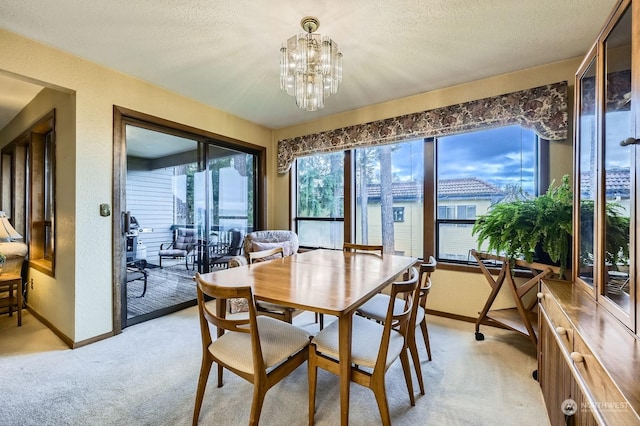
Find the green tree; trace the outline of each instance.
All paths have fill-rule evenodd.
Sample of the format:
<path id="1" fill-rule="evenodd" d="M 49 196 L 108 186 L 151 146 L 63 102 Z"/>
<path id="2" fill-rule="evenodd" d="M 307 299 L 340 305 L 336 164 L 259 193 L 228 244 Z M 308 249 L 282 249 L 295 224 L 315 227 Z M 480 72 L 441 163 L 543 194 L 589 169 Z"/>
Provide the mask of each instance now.
<path id="1" fill-rule="evenodd" d="M 395 236 L 394 229 L 393 206 L 392 181 L 392 173 L 391 168 L 392 158 L 391 160 L 393 146 L 389 145 L 384 145 L 378 148 L 378 153 L 380 164 L 380 180 L 381 214 L 382 236 L 382 243 L 384 248 L 384 252 L 395 253 Z"/>
<path id="2" fill-rule="evenodd" d="M 342 198 L 343 178 L 343 153 L 333 153 L 326 155 L 317 155 L 301 159 L 298 163 L 298 204 L 297 209 L 299 217 L 323 217 L 338 218 L 343 217 L 344 213 Z"/>

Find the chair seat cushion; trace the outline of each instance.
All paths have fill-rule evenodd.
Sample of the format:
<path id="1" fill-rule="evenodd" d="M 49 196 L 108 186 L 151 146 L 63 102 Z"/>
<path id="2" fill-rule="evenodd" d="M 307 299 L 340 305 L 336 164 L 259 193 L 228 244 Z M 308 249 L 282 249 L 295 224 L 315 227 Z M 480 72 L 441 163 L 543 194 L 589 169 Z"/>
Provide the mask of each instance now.
<path id="1" fill-rule="evenodd" d="M 232 314 L 242 312 L 248 312 L 249 310 L 248 303 L 247 299 L 241 298 L 231 298 L 227 299 L 227 303 L 229 311 Z"/>
<path id="2" fill-rule="evenodd" d="M 383 326 L 371 320 L 357 316 L 353 316 L 352 321 L 352 363 L 361 366 L 373 368 L 375 365 L 381 343 L 383 330 Z M 339 340 L 338 325 L 339 321 L 334 321 L 316 335 L 311 342 L 316 345 L 317 351 L 339 360 Z M 391 330 L 388 352 L 386 362 L 387 366 L 391 365 L 399 355 L 403 349 L 404 343 L 404 337 L 397 331 Z"/>
<path id="3" fill-rule="evenodd" d="M 383 321 L 385 320 L 389 302 L 389 296 L 385 294 L 377 294 L 358 309 L 358 313 L 365 317 L 378 321 Z M 416 325 L 421 323 L 425 316 L 425 311 L 423 307 L 419 305 L 417 308 L 416 321 Z M 396 314 L 401 313 L 404 309 L 404 300 L 400 299 L 397 299 L 394 304 L 394 313 Z"/>
<path id="4" fill-rule="evenodd" d="M 358 309 L 358 313 L 366 317 L 379 321 L 384 321 L 386 318 L 387 311 L 389 304 L 390 298 L 391 297 L 385 294 L 379 293 L 366 302 Z M 405 303 L 403 299 L 396 299 L 394 305 L 394 315 L 403 312 Z"/>
<path id="5" fill-rule="evenodd" d="M 304 348 L 309 344 L 310 334 L 304 330 L 288 323 L 264 316 L 259 316 L 256 318 L 265 365 L 267 369 L 275 367 L 300 350 Z M 251 341 L 251 333 L 227 332 L 210 344 L 208 349 L 213 356 L 231 367 L 253 375 L 253 365 Z"/>
<path id="6" fill-rule="evenodd" d="M 188 254 L 186 250 L 176 249 L 169 249 L 167 250 L 160 250 L 158 253 L 159 256 L 169 256 L 184 257 Z"/>

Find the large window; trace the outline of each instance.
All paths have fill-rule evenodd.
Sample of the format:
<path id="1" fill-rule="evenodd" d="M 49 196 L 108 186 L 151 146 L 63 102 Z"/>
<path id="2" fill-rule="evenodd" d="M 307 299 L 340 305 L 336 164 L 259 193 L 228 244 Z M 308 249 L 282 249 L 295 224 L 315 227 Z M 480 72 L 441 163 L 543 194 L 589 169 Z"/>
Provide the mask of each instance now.
<path id="1" fill-rule="evenodd" d="M 438 138 L 436 142 L 437 182 L 437 206 L 436 231 L 437 257 L 441 260 L 458 260 L 465 261 L 469 259 L 469 250 L 477 247 L 476 238 L 470 233 L 477 216 L 485 214 L 492 205 L 502 200 L 523 197 L 535 197 L 538 193 L 538 142 L 535 133 L 518 126 L 508 126 L 499 128 Z"/>
<path id="2" fill-rule="evenodd" d="M 344 237 L 337 229 L 352 229 L 354 242 L 365 244 L 383 244 L 386 252 L 393 252 L 421 258 L 433 254 L 441 261 L 468 261 L 470 249 L 478 248 L 476 238 L 470 233 L 477 217 L 487 212 L 494 203 L 519 197 L 536 197 L 539 191 L 540 157 L 539 141 L 534 132 L 516 125 L 425 140 L 421 139 L 353 150 L 353 164 L 343 162 L 344 153 L 316 155 L 299 159 L 296 163 L 297 228 L 302 246 L 340 248 Z M 343 192 L 344 176 L 354 176 L 350 186 Z M 344 217 L 343 208 L 345 202 L 354 208 L 347 209 L 351 217 Z M 352 200 L 342 200 L 344 193 L 351 194 Z M 435 200 L 435 204 L 426 201 L 425 193 Z M 351 226 L 342 227 L 344 223 L 335 220 L 347 220 Z"/>
<path id="3" fill-rule="evenodd" d="M 344 218 L 344 153 L 320 154 L 299 159 L 296 164 L 296 230 L 299 237 L 300 245 L 308 247 L 341 248 L 344 240 L 343 224 Z"/>
<path id="4" fill-rule="evenodd" d="M 423 198 L 424 176 L 424 140 L 415 140 L 409 142 L 355 150 L 356 189 L 355 230 L 356 242 L 363 244 L 383 244 L 386 252 L 394 252 L 411 256 L 422 257 L 423 247 Z M 402 210 L 402 221 L 398 215 Z"/>

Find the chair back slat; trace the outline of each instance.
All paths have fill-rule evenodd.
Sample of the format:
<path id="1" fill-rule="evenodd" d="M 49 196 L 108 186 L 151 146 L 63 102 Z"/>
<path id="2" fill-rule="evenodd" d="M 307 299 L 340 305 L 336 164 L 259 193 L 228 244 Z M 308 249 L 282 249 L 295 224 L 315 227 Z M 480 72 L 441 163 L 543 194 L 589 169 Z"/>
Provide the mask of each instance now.
<path id="1" fill-rule="evenodd" d="M 282 246 L 269 249 L 259 251 L 249 252 L 249 263 L 251 264 L 258 260 L 265 260 L 273 258 L 276 258 L 278 254 L 282 257 L 284 257 L 284 250 Z"/>
<path id="2" fill-rule="evenodd" d="M 431 275 L 436 269 L 437 265 L 436 259 L 430 255 L 428 263 L 421 264 L 420 269 L 420 278 L 421 284 L 420 299 L 419 303 L 422 308 L 426 308 L 427 297 L 432 286 Z"/>
<path id="3" fill-rule="evenodd" d="M 198 306 L 201 315 L 206 321 L 219 329 L 230 331 L 245 333 L 250 333 L 252 310 L 255 318 L 255 311 L 253 308 L 253 295 L 250 286 L 234 287 L 230 287 L 220 286 L 204 281 L 198 272 L 196 275 L 198 298 Z M 210 305 L 206 303 L 205 295 L 221 301 L 231 298 L 246 298 L 249 302 L 250 314 L 248 318 L 226 318 L 226 309 L 219 313 L 214 310 L 210 309 Z M 208 324 L 205 323 L 206 329 L 202 332 L 209 332 Z"/>
<path id="4" fill-rule="evenodd" d="M 345 242 L 343 245 L 343 251 L 354 252 L 362 251 L 367 252 L 373 252 L 377 251 L 382 255 L 384 251 L 383 245 L 374 245 L 358 244 Z"/>

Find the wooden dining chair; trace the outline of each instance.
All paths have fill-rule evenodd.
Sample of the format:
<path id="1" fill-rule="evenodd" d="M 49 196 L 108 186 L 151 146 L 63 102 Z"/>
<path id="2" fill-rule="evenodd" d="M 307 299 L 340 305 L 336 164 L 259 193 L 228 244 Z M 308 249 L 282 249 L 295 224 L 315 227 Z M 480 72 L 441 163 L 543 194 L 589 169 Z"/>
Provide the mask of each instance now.
<path id="1" fill-rule="evenodd" d="M 382 255 L 384 251 L 383 245 L 370 245 L 350 243 L 345 242 L 343 245 L 343 250 L 346 251 L 355 251 L 355 252 L 359 251 L 372 252 L 376 251 Z"/>
<path id="2" fill-rule="evenodd" d="M 410 320 L 409 332 L 407 340 L 407 345 L 411 355 L 421 394 L 425 394 L 423 378 L 418 352 L 416 340 L 416 331 L 418 327 L 421 329 L 429 361 L 432 360 L 428 331 L 426 320 L 426 304 L 428 295 L 432 285 L 431 278 L 431 274 L 436 270 L 437 262 L 433 256 L 430 256 L 428 263 L 423 263 L 420 267 L 420 287 L 419 302 L 417 304 Z M 381 323 L 385 321 L 386 312 L 390 297 L 385 294 L 377 294 L 358 309 L 358 314 Z M 401 300 L 396 300 L 395 310 L 399 311 L 403 309 L 404 305 Z"/>
<path id="3" fill-rule="evenodd" d="M 251 286 L 233 287 L 219 286 L 205 281 L 196 272 L 198 306 L 203 352 L 193 416 L 193 425 L 197 425 L 208 378 L 213 361 L 218 364 L 218 387 L 223 387 L 223 370 L 226 369 L 254 384 L 254 389 L 250 417 L 250 426 L 258 424 L 265 395 L 268 390 L 307 360 L 310 335 L 304 330 L 293 325 L 265 316 L 257 316 Z M 246 298 L 249 302 L 249 315 L 242 318 L 226 318 L 225 302 L 228 298 Z M 217 299 L 215 303 L 222 307 L 219 314 L 211 302 L 205 303 L 205 295 Z M 210 324 L 218 330 L 218 337 L 214 340 L 211 335 Z"/>
<path id="4" fill-rule="evenodd" d="M 358 244 L 345 242 L 343 245 L 343 251 L 350 252 L 379 252 L 380 255 L 383 255 L 384 246 L 380 245 L 372 245 Z M 324 313 L 315 313 L 315 322 L 319 324 L 320 331 L 324 328 Z"/>
<path id="5" fill-rule="evenodd" d="M 261 261 L 268 260 L 274 258 L 280 257 L 284 257 L 284 250 L 282 246 L 269 249 L 258 251 L 253 252 L 249 252 L 249 264 L 253 264 L 256 261 Z"/>
<path id="6" fill-rule="evenodd" d="M 257 313 L 260 315 L 266 315 L 292 324 L 294 314 L 296 310 L 295 308 L 287 307 L 268 302 L 260 301 L 256 301 L 255 305 Z M 251 265 L 255 262 L 273 259 L 280 257 L 284 257 L 284 250 L 282 246 L 254 252 L 249 252 L 249 264 Z"/>
<path id="7" fill-rule="evenodd" d="M 389 302 L 384 325 L 359 316 L 352 316 L 352 349 L 351 360 L 352 366 L 351 381 L 372 389 L 377 401 L 383 425 L 391 425 L 385 385 L 385 373 L 396 359 L 400 358 L 411 405 L 415 406 L 406 342 L 408 335 L 410 318 L 419 300 L 418 270 L 411 267 L 410 280 L 392 283 Z M 314 423 L 317 368 L 322 368 L 336 375 L 340 375 L 339 348 L 339 331 L 338 322 L 334 321 L 316 335 L 312 340 L 309 349 L 308 371 L 309 379 L 309 425 Z M 398 300 L 405 306 L 401 311 L 394 309 Z"/>

